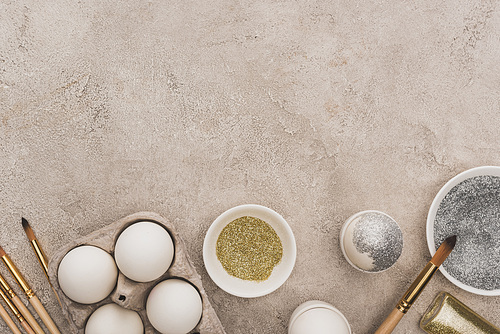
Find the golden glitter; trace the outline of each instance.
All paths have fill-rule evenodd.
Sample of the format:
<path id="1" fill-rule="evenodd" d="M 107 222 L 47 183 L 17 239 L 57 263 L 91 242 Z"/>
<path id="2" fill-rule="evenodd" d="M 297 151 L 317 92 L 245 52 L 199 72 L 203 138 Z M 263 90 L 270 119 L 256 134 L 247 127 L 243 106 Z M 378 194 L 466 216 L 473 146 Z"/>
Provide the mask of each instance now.
<path id="1" fill-rule="evenodd" d="M 432 334 L 500 334 L 500 330 L 451 295 L 445 292 L 441 292 L 434 300 L 427 311 L 421 319 L 420 326 L 425 332 Z"/>
<path id="2" fill-rule="evenodd" d="M 275 231 L 269 224 L 262 220 L 254 217 L 246 216 L 234 220 L 224 227 L 217 240 L 216 247 L 216 254 L 224 269 L 232 276 L 245 280 L 260 281 L 266 280 L 271 274 L 274 268 L 281 260 L 283 253 L 283 249 L 281 241 Z"/>

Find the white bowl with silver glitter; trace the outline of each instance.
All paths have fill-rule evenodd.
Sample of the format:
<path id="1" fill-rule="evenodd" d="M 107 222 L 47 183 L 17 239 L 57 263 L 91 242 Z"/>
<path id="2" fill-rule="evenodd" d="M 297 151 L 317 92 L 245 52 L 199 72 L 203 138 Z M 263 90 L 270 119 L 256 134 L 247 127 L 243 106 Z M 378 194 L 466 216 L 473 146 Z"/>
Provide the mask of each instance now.
<path id="1" fill-rule="evenodd" d="M 346 260 L 355 268 L 366 273 L 375 273 L 385 271 L 394 265 L 402 253 L 403 243 L 403 237 L 401 229 L 394 219 L 388 215 L 380 211 L 374 210 L 367 210 L 355 214 L 346 220 L 342 228 L 340 235 L 340 246 Z"/>
<path id="2" fill-rule="evenodd" d="M 239 297 L 250 298 L 262 296 L 266 295 L 276 290 L 287 280 L 293 269 L 296 258 L 296 242 L 291 228 L 282 216 L 273 210 L 260 205 L 249 204 L 234 207 L 224 212 L 212 223 L 205 236 L 203 248 L 203 258 L 206 270 L 211 278 L 220 288 L 229 293 Z M 216 253 L 217 241 L 219 236 L 225 227 L 234 220 L 246 216 L 257 218 L 264 221 L 272 227 L 281 241 L 282 247 L 282 256 L 281 260 L 274 268 L 271 274 L 266 280 L 260 281 L 254 281 L 241 279 L 230 275 L 224 268 L 218 258 Z"/>
<path id="3" fill-rule="evenodd" d="M 492 166 L 484 166 L 471 169 L 461 173 L 449 180 L 439 191 L 431 204 L 427 219 L 427 241 L 431 256 L 435 253 L 438 246 L 447 236 L 457 235 L 457 243 L 450 255 L 439 269 L 447 279 L 457 286 L 472 293 L 489 296 L 500 296 L 500 228 L 500 167 Z"/>

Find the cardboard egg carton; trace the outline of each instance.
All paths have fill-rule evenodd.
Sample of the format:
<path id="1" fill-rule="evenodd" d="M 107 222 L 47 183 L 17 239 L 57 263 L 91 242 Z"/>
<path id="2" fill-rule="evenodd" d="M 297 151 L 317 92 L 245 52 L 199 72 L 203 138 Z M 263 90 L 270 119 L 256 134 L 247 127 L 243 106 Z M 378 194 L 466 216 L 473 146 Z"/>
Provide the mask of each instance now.
<path id="1" fill-rule="evenodd" d="M 200 275 L 196 271 L 188 256 L 183 240 L 179 237 L 173 225 L 158 214 L 150 212 L 139 212 L 123 218 L 78 240 L 71 242 L 57 251 L 49 262 L 49 277 L 61 300 L 64 314 L 67 318 L 72 329 L 72 333 L 79 334 L 84 334 L 85 326 L 88 319 L 95 310 L 105 304 L 114 303 L 125 308 L 138 312 L 143 322 L 145 334 L 153 334 L 158 333 L 152 326 L 147 317 L 145 308 L 147 297 L 154 286 L 165 279 L 178 278 L 186 280 L 196 287 L 202 299 L 202 317 L 199 323 L 190 333 L 211 334 L 226 334 L 214 310 L 203 287 Z M 93 304 L 81 304 L 73 301 L 64 294 L 59 285 L 58 278 L 58 267 L 64 256 L 73 248 L 84 245 L 96 246 L 104 250 L 113 256 L 115 244 L 121 232 L 131 225 L 141 221 L 148 221 L 157 223 L 165 228 L 173 239 L 175 253 L 173 261 L 169 269 L 159 278 L 151 282 L 141 283 L 130 280 L 119 271 L 117 285 L 110 295 L 100 302 Z"/>

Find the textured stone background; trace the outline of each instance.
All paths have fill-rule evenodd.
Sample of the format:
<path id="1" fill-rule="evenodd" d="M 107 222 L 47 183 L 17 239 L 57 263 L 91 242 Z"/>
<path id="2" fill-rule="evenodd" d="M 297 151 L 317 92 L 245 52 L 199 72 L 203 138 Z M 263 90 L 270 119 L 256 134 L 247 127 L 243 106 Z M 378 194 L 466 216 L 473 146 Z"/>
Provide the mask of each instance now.
<path id="1" fill-rule="evenodd" d="M 214 306 L 228 333 L 286 333 L 287 323 L 294 307 L 311 298 L 330 302 L 347 316 L 355 334 L 372 333 L 430 257 L 425 240 L 425 217 L 436 192 L 449 179 L 463 170 L 482 165 L 500 165 L 500 3 L 496 1 L 278 1 L 119 1 L 0 1 L 0 243 L 17 263 L 63 331 L 67 325 L 26 240 L 21 224 L 21 215 L 28 219 L 49 256 L 69 241 L 85 235 L 131 213 L 143 210 L 155 211 L 174 222 L 185 241 Z M 288 281 L 275 293 L 256 299 L 240 299 L 221 291 L 205 273 L 201 251 L 204 235 L 212 221 L 226 209 L 243 203 L 259 203 L 282 213 L 295 233 L 298 249 L 297 265 Z M 381 274 L 367 275 L 354 270 L 342 257 L 337 238 L 344 219 L 363 209 L 379 209 L 391 215 L 401 224 L 406 245 L 396 266 Z M 420 333 L 418 321 L 438 290 L 446 290 L 500 326 L 500 297 L 481 297 L 455 288 L 439 272 L 398 328 L 395 333 Z M 8 331 L 2 322 L 0 332 Z"/>

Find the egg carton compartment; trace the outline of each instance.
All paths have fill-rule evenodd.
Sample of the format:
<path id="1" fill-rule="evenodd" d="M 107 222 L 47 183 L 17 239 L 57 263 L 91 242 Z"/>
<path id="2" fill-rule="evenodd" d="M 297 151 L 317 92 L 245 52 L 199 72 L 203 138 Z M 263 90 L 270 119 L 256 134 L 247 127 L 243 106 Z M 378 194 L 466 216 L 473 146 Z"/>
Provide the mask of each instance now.
<path id="1" fill-rule="evenodd" d="M 199 291 L 202 301 L 202 318 L 196 327 L 189 333 L 212 334 L 225 334 L 225 331 L 210 302 L 202 284 L 201 277 L 196 271 L 187 253 L 184 242 L 178 235 L 174 226 L 167 220 L 154 212 L 140 212 L 125 217 L 103 228 L 75 241 L 69 243 L 57 251 L 49 262 L 49 277 L 61 300 L 64 313 L 72 329 L 72 333 L 79 334 L 84 334 L 85 325 L 91 314 L 102 305 L 114 303 L 125 308 L 138 312 L 143 322 L 145 334 L 153 334 L 158 333 L 148 320 L 145 309 L 146 301 L 150 291 L 161 281 L 171 278 L 177 278 L 185 280 L 192 284 Z M 61 289 L 58 280 L 58 267 L 64 256 L 75 247 L 86 245 L 99 247 L 113 256 L 116 241 L 122 231 L 131 225 L 142 221 L 146 221 L 156 223 L 163 227 L 169 232 L 174 244 L 174 257 L 170 268 L 160 277 L 154 281 L 143 283 L 136 282 L 129 279 L 119 271 L 117 284 L 111 294 L 103 300 L 94 304 L 84 304 L 78 303 L 68 298 Z"/>

